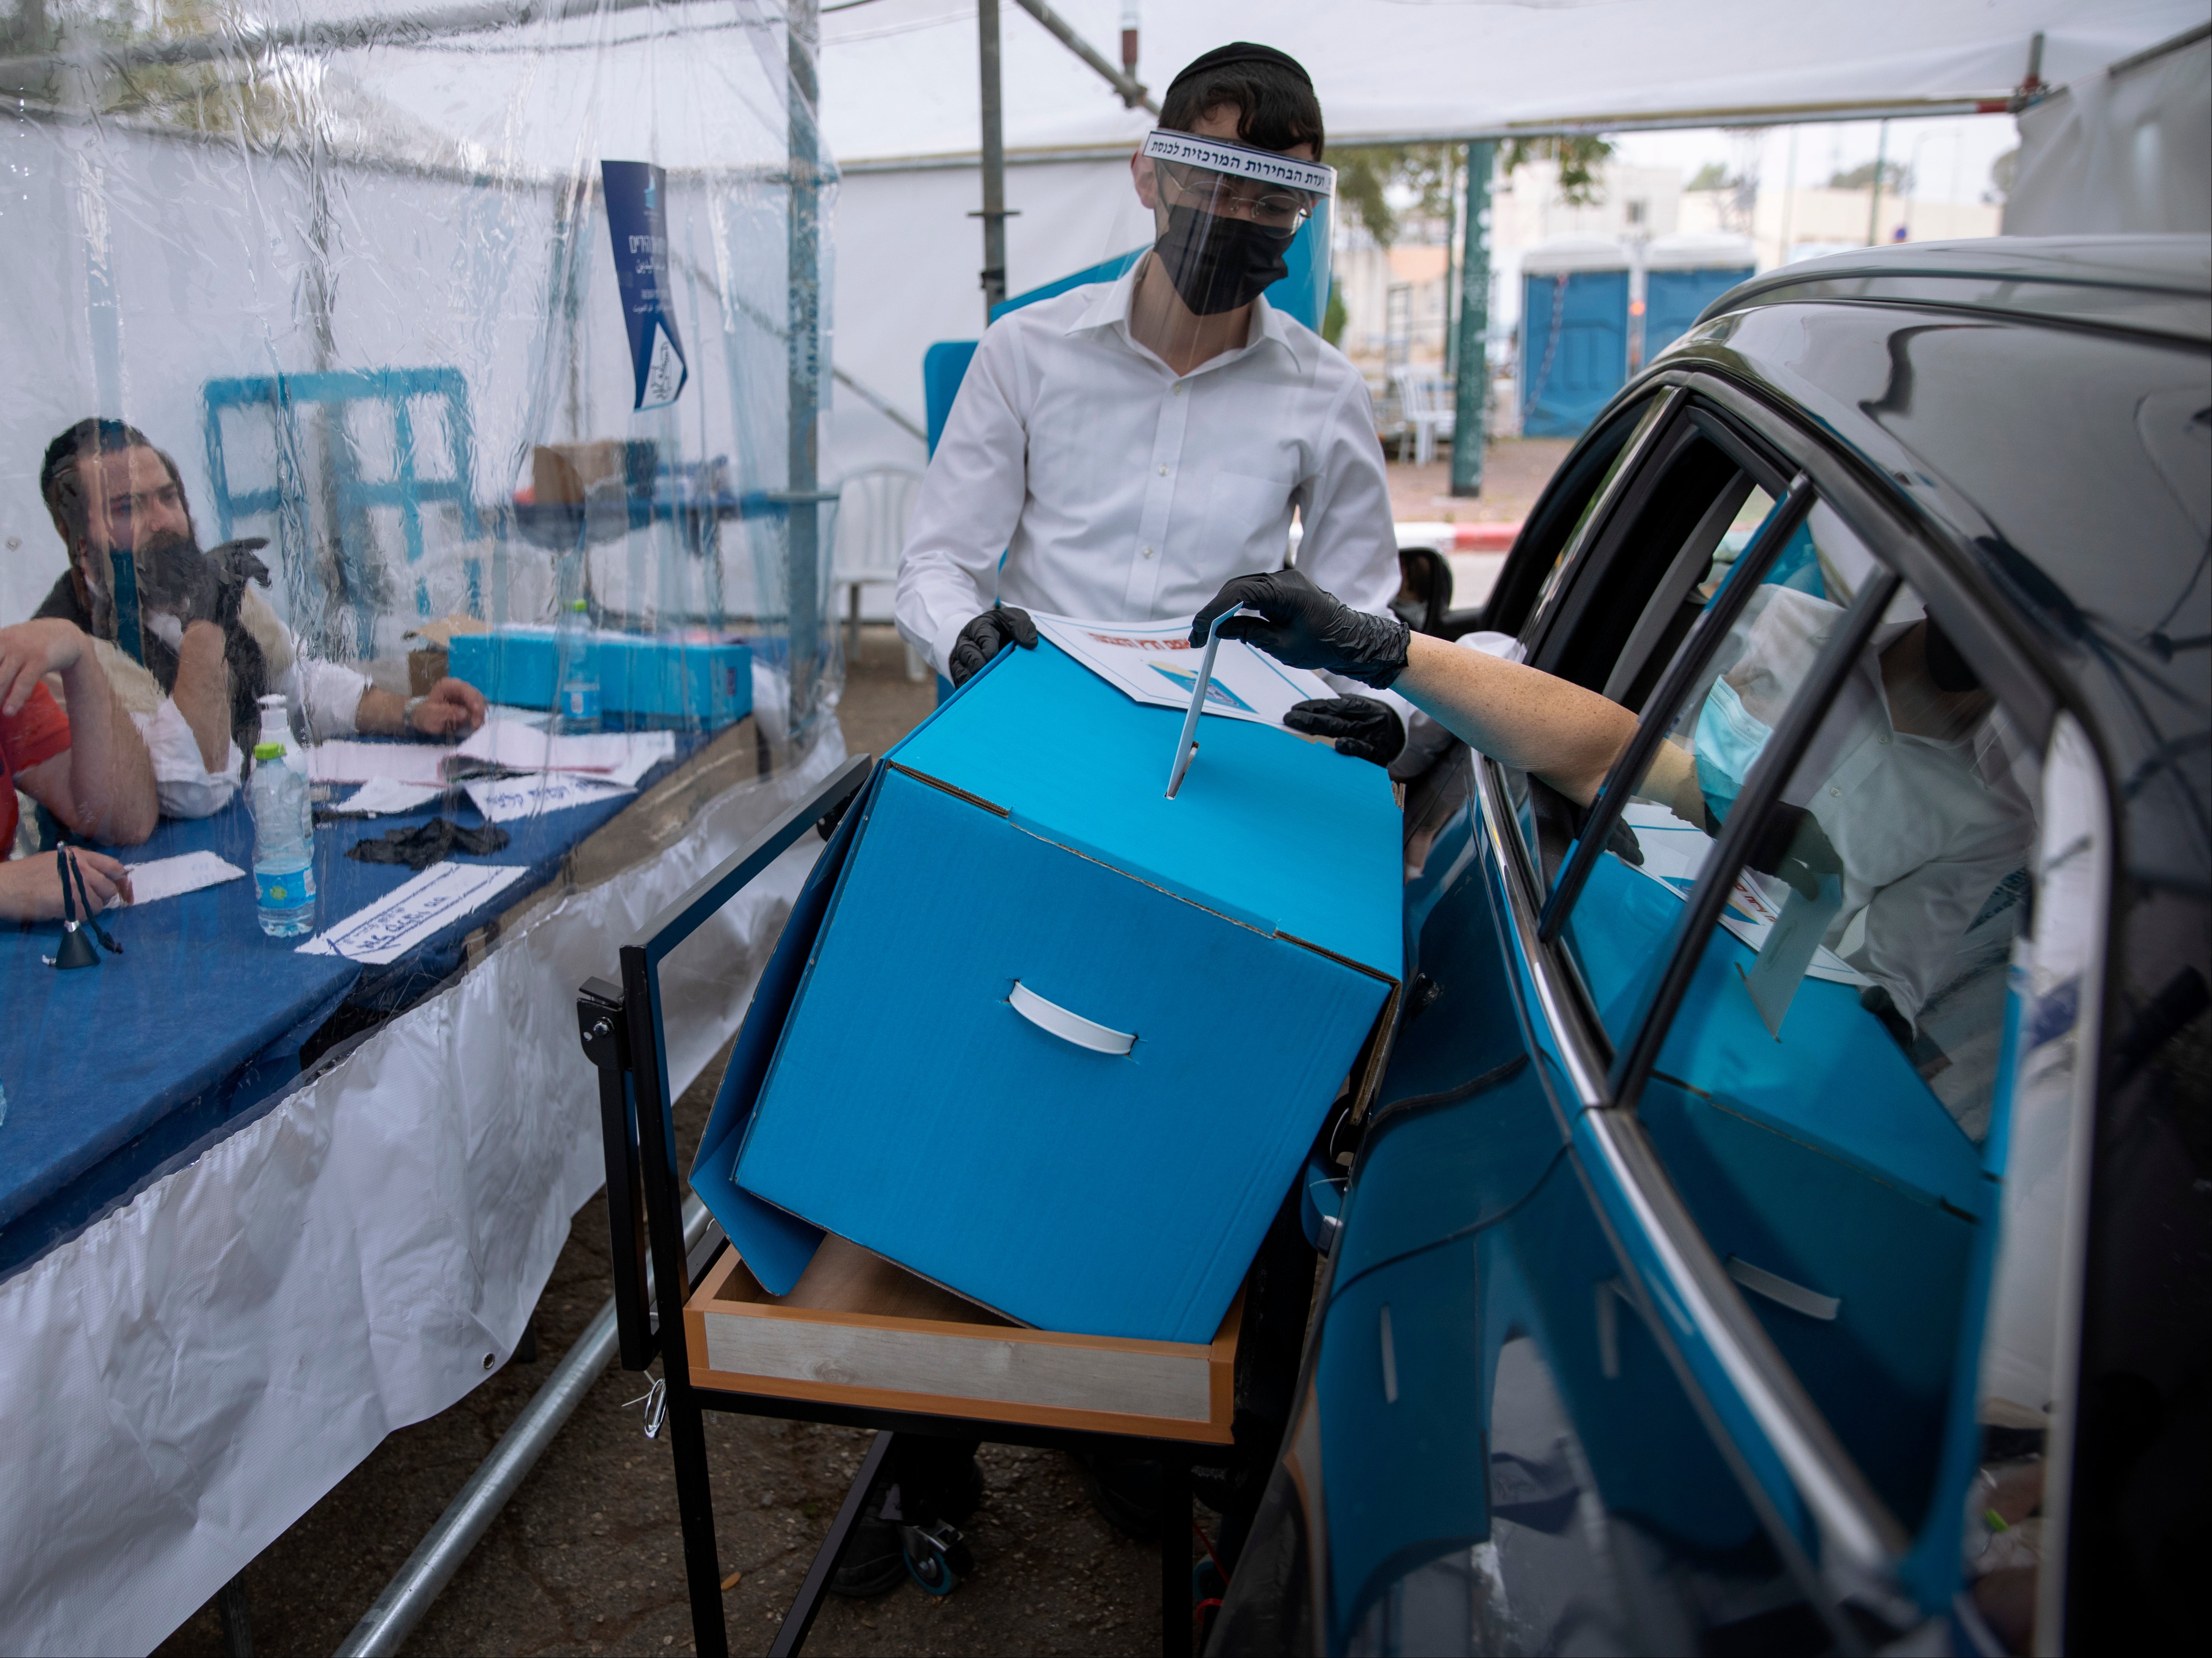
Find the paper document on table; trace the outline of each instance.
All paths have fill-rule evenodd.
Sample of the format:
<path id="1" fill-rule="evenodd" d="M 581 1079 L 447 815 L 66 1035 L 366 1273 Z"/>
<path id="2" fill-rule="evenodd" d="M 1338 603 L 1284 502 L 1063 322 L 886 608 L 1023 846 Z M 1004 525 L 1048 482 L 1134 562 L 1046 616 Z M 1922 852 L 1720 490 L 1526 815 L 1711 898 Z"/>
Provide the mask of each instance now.
<path id="1" fill-rule="evenodd" d="M 333 815 L 362 817 L 402 814 L 415 811 L 439 799 L 446 790 L 444 785 L 402 782 L 388 778 L 378 778 L 363 784 L 342 803 L 323 809 Z"/>
<path id="2" fill-rule="evenodd" d="M 538 774 L 511 778 L 471 780 L 465 786 L 468 796 L 488 821 L 505 822 L 560 810 L 606 801 L 635 793 L 634 788 L 587 775 Z"/>
<path id="3" fill-rule="evenodd" d="M 127 865 L 134 905 L 141 906 L 244 877 L 245 872 L 210 851 L 203 850 Z M 112 909 L 120 905 L 119 896 L 106 907 Z"/>
<path id="4" fill-rule="evenodd" d="M 674 753 L 674 733 L 666 731 L 554 735 L 507 720 L 491 720 L 458 748 L 459 756 L 520 772 L 575 772 L 590 774 L 634 785 L 646 770 Z"/>
<path id="5" fill-rule="evenodd" d="M 364 784 L 380 780 L 442 787 L 441 762 L 457 751 L 453 745 L 337 739 L 315 744 L 306 750 L 311 780 L 317 782 Z"/>
<path id="6" fill-rule="evenodd" d="M 1680 896 L 1686 897 L 1697 879 L 1714 841 L 1662 805 L 1632 800 L 1623 811 L 1623 822 L 1633 831 L 1644 859 L 1640 872 L 1656 880 Z M 1721 925 L 1755 952 L 1762 952 L 1791 890 L 1782 882 L 1749 872 L 1739 872 L 1721 918 Z M 1813 950 L 1808 976 L 1865 987 L 1872 982 L 1823 945 Z"/>
<path id="7" fill-rule="evenodd" d="M 409 879 L 386 897 L 365 908 L 301 946 L 298 953 L 336 955 L 366 964 L 388 964 L 410 949 L 485 902 L 528 872 L 525 866 L 462 865 L 446 861 Z"/>
<path id="8" fill-rule="evenodd" d="M 1040 632 L 1091 670 L 1140 702 L 1186 709 L 1196 686 L 1202 652 L 1188 646 L 1191 619 L 1164 623 L 1130 624 L 1087 622 L 1031 612 Z M 1279 726 L 1284 714 L 1299 701 L 1336 695 L 1315 673 L 1283 665 L 1242 641 L 1220 640 L 1204 713 Z"/>

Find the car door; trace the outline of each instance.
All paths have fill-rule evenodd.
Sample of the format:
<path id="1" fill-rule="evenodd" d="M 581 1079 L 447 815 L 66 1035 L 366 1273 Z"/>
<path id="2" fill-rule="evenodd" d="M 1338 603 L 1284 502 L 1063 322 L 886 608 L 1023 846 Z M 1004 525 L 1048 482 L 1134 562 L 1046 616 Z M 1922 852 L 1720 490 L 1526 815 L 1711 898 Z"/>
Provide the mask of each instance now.
<path id="1" fill-rule="evenodd" d="M 1328 1650 L 1538 1650 L 1592 1643 L 1652 1649 L 1854 1646 L 1871 1627 L 1907 1628 L 1949 1600 L 1978 1535 L 1961 1527 L 1967 1485 L 2021 1474 L 2046 1404 L 1992 1393 L 1980 1353 L 1988 1287 L 2036 1224 L 2001 1212 L 2021 1024 L 2007 970 L 2032 957 L 2027 898 L 2050 881 L 2051 709 L 1958 582 L 1808 437 L 1717 393 L 1680 389 L 1635 412 L 1607 468 L 1583 468 L 1585 497 L 1539 508 L 1575 521 L 1545 570 L 1510 570 L 1500 590 L 1535 661 L 1639 711 L 1647 750 L 1674 744 L 1684 816 L 1637 792 L 1649 752 L 1585 811 L 1535 780 L 1469 756 L 1465 805 L 1431 799 L 1409 817 L 1409 920 L 1417 969 L 1384 1097 L 1366 1128 L 1309 1360 L 1305 1400 L 1255 1549 L 1304 1585 L 1299 1628 Z M 1939 631 L 1947 681 L 1971 692 L 1928 690 L 1927 640 Z M 1221 1649 L 1255 1627 L 1232 1596 Z M 2095 932 L 2096 911 L 2075 905 L 2069 937 Z M 2021 1339 L 2049 1359 L 2049 1330 Z"/>

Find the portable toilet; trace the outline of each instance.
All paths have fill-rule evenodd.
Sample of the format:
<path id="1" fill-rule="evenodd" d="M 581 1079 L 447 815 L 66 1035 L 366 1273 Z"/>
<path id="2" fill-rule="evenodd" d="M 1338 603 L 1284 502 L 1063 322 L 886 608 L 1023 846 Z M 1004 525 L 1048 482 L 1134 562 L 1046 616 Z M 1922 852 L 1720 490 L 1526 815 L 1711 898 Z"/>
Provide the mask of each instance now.
<path id="1" fill-rule="evenodd" d="M 1673 234 L 1650 241 L 1644 253 L 1644 307 L 1642 319 L 1644 349 L 1639 361 L 1648 361 L 1681 337 L 1711 301 L 1755 274 L 1755 244 L 1747 236 L 1721 233 Z"/>
<path id="2" fill-rule="evenodd" d="M 1523 300 L 1520 359 L 1522 430 L 1525 436 L 1571 436 L 1580 434 L 1627 378 L 1631 259 L 1626 247 L 1615 240 L 1562 237 L 1532 246 L 1522 260 Z"/>

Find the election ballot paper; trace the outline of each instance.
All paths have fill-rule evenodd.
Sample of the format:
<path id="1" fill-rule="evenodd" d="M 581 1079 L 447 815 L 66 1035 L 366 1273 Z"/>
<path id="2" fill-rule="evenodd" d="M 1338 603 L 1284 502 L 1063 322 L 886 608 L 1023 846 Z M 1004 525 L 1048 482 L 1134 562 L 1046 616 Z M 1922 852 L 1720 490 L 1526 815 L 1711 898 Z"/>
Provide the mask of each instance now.
<path id="1" fill-rule="evenodd" d="M 755 994 L 692 1171 L 692 1181 L 765 1289 L 787 1294 L 827 1232 L 839 1235 L 1017 1322 L 1073 1333 L 1201 1344 L 1212 1339 L 1332 1102 L 1347 1085 L 1363 1101 L 1377 1084 L 1402 968 L 1401 816 L 1385 772 L 1267 723 L 1309 689 L 1285 675 L 1270 691 L 1239 662 L 1221 676 L 1248 715 L 1206 722 L 1203 754 L 1171 802 L 1161 788 L 1189 689 L 1152 667 L 1195 665 L 1196 656 L 1114 642 L 1165 630 L 1134 629 L 1073 652 L 1041 618 L 1038 647 L 1003 653 L 884 757 L 818 859 Z"/>

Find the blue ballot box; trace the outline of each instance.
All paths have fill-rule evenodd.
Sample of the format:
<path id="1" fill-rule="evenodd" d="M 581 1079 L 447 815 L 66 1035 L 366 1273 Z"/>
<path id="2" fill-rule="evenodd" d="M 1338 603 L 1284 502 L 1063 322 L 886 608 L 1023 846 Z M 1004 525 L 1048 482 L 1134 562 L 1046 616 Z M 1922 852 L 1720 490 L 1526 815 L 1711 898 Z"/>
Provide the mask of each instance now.
<path id="1" fill-rule="evenodd" d="M 489 701 L 521 708 L 554 708 L 562 670 L 580 666 L 597 681 L 603 712 L 677 720 L 696 729 L 715 730 L 733 723 L 751 712 L 751 654 L 745 644 L 728 639 L 673 639 L 592 629 L 578 629 L 565 641 L 571 659 L 564 665 L 561 631 L 547 626 L 507 626 L 484 633 L 455 635 L 449 644 L 448 672 L 480 689 Z"/>
<path id="2" fill-rule="evenodd" d="M 693 1183 L 767 1290 L 788 1293 L 826 1228 L 1018 1321 L 1063 1332 L 1183 1342 L 1211 1340 L 1330 1105 L 1343 1088 L 1372 1088 L 1401 971 L 1401 817 L 1385 773 L 1279 729 L 1218 717 L 1201 721 L 1200 754 L 1175 801 L 1163 798 L 1181 714 L 1136 703 L 1048 643 L 1003 655 L 888 755 L 824 851 L 757 992 L 693 1169 Z"/>

